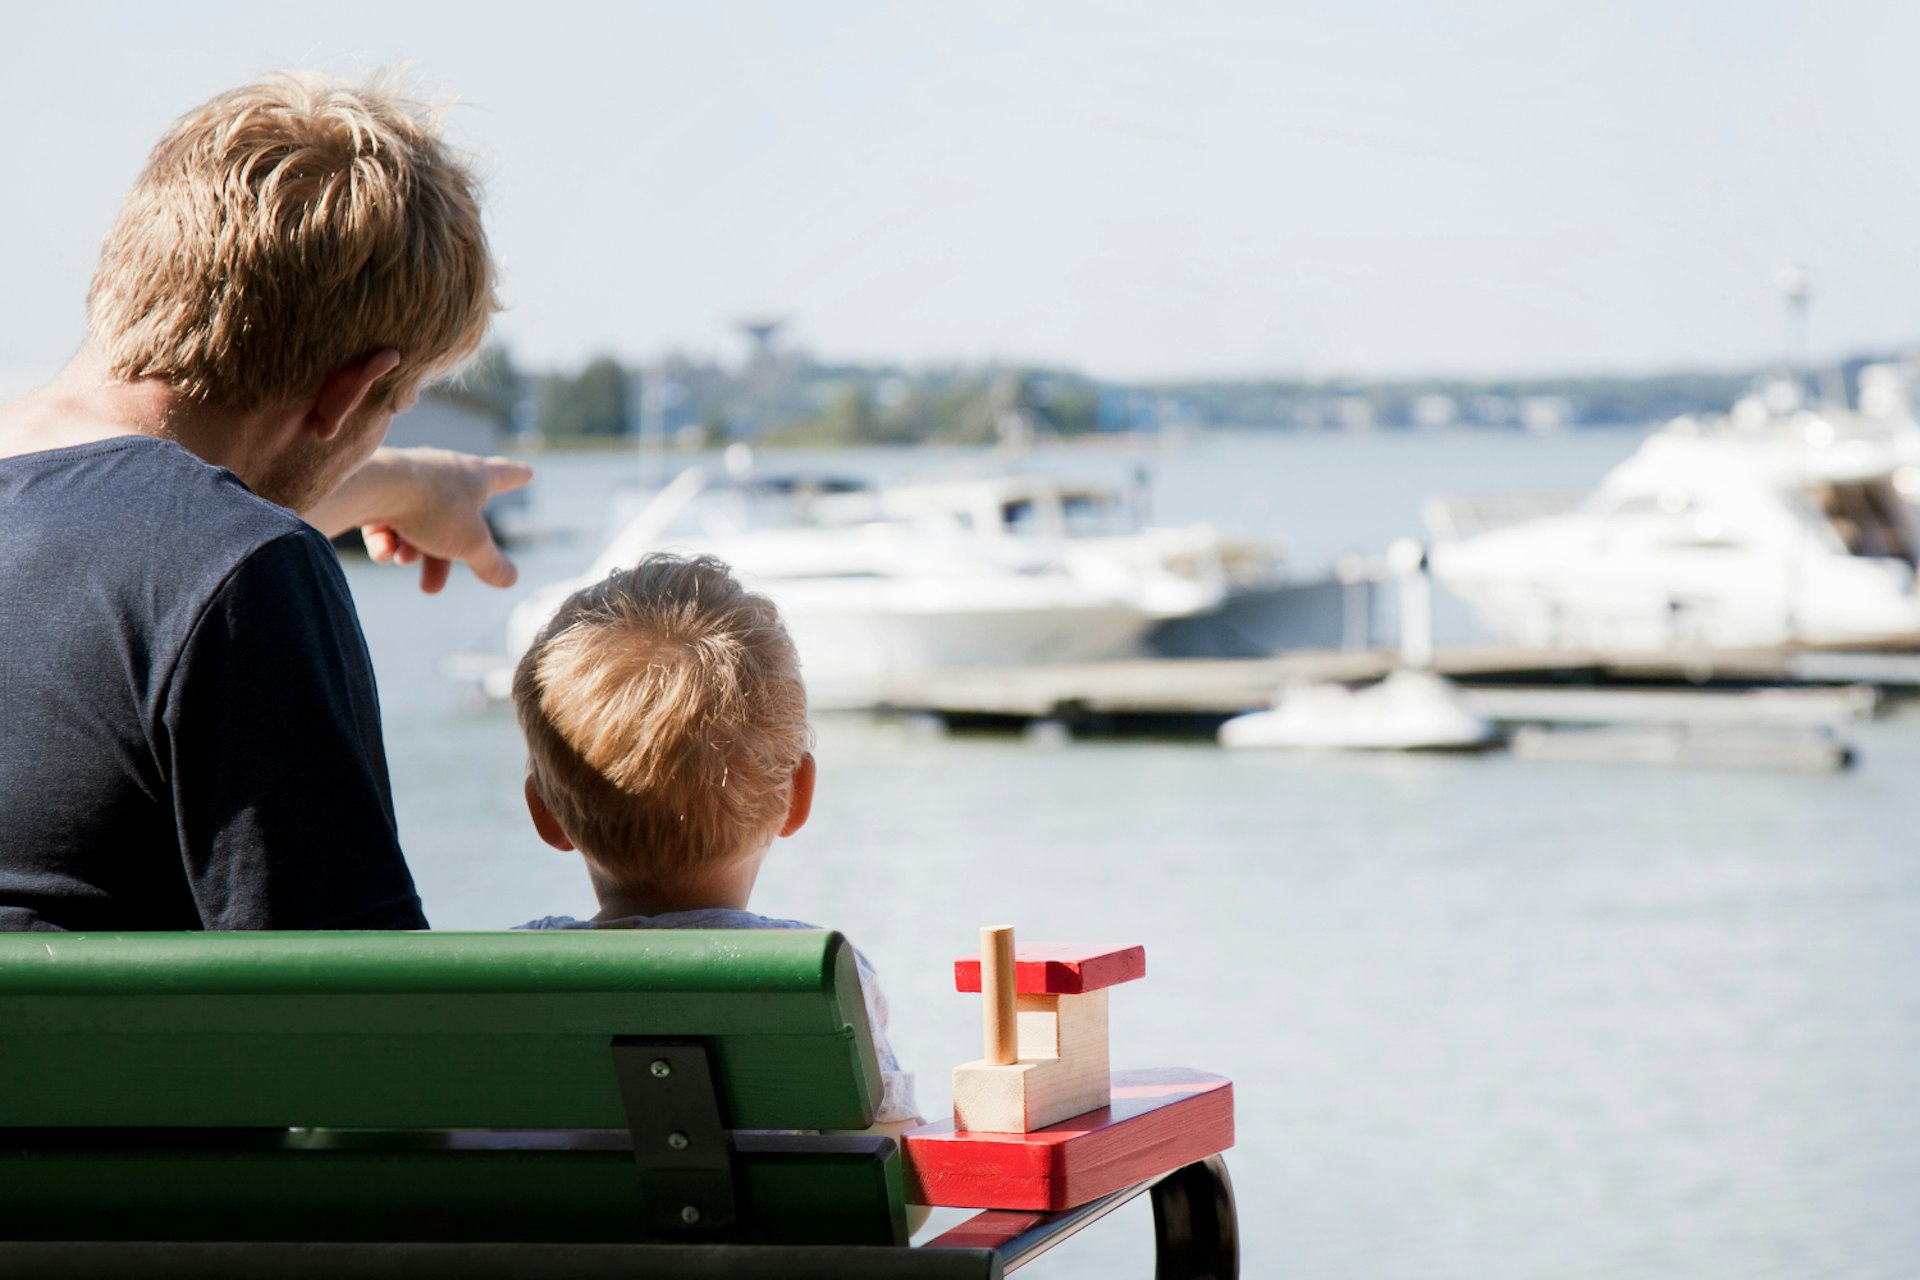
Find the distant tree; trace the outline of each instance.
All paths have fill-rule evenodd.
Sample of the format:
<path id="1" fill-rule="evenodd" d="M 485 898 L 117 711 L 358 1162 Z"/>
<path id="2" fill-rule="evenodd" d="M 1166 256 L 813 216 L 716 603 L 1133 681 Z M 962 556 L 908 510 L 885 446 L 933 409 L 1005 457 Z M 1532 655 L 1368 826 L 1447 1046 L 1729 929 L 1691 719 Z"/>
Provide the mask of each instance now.
<path id="1" fill-rule="evenodd" d="M 796 446 L 841 446 L 872 442 L 874 430 L 872 403 L 864 387 L 856 383 L 842 383 L 832 394 L 824 408 L 812 416 L 790 418 L 766 429 L 762 438 L 768 443 Z"/>
<path id="2" fill-rule="evenodd" d="M 627 373 L 613 357 L 600 356 L 589 362 L 577 375 L 549 374 L 543 382 L 539 429 L 545 435 L 556 438 L 583 437 L 616 437 L 632 433 Z"/>
<path id="3" fill-rule="evenodd" d="M 459 372 L 452 385 L 469 399 L 487 406 L 504 421 L 510 421 L 523 393 L 524 378 L 514 364 L 507 346 L 489 343 Z"/>
<path id="4" fill-rule="evenodd" d="M 854 444 L 871 440 L 873 433 L 874 419 L 871 399 L 864 386 L 853 384 L 841 388 L 819 418 L 817 435 L 823 444 Z"/>
<path id="5" fill-rule="evenodd" d="M 1044 395 L 1037 397 L 1036 411 L 1053 430 L 1061 434 L 1080 434 L 1095 431 L 1099 425 L 1101 395 L 1099 387 L 1089 382 L 1047 384 Z"/>
<path id="6" fill-rule="evenodd" d="M 730 433 L 730 424 L 722 407 L 715 404 L 707 407 L 698 422 L 700 447 L 716 447 L 726 442 Z"/>
<path id="7" fill-rule="evenodd" d="M 933 397 L 930 409 L 932 438 L 959 443 L 987 444 L 997 441 L 996 410 L 991 384 L 982 377 L 951 382 Z"/>
<path id="8" fill-rule="evenodd" d="M 876 443 L 905 444 L 923 442 L 930 432 L 924 394 L 912 388 L 875 411 L 871 437 Z"/>

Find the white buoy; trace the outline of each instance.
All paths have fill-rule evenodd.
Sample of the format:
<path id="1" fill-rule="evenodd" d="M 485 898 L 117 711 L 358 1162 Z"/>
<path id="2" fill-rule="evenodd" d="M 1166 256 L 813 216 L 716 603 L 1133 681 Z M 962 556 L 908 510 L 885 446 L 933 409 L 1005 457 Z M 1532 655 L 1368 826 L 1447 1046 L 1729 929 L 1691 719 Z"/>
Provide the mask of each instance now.
<path id="1" fill-rule="evenodd" d="M 1226 747 L 1388 750 L 1470 749 L 1492 744 L 1499 735 L 1491 721 L 1467 707 L 1456 685 L 1431 670 L 1433 656 L 1431 591 L 1424 546 L 1412 539 L 1400 539 L 1388 547 L 1387 564 L 1400 583 L 1400 668 L 1378 683 L 1356 689 L 1332 683 L 1301 684 L 1283 689 L 1271 710 L 1248 713 L 1225 722 L 1218 731 L 1219 742 Z"/>
<path id="2" fill-rule="evenodd" d="M 1283 689 L 1272 710 L 1249 713 L 1229 720 L 1219 728 L 1219 743 L 1229 748 L 1275 748 L 1397 750 L 1469 749 L 1492 744 L 1497 734 L 1491 722 L 1464 707 L 1456 687 L 1444 678 L 1425 670 L 1399 670 L 1374 685 L 1354 690 L 1338 684 L 1304 684 Z"/>

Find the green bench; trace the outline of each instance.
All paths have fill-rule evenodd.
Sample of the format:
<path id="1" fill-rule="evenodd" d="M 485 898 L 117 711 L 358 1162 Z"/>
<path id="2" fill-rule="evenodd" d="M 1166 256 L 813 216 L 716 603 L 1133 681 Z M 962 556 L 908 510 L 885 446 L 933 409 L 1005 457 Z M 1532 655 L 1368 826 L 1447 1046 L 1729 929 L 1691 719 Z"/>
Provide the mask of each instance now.
<path id="1" fill-rule="evenodd" d="M 1060 1215 L 983 1215 L 931 1247 L 908 1248 L 904 1173 L 894 1140 L 855 1132 L 869 1125 L 882 1088 L 849 944 L 837 933 L 800 931 L 0 935 L 0 1276 L 201 1276 L 1000 1276 L 1144 1190 L 1154 1194 L 1162 1276 L 1232 1273 L 1232 1201 L 1217 1159 Z"/>

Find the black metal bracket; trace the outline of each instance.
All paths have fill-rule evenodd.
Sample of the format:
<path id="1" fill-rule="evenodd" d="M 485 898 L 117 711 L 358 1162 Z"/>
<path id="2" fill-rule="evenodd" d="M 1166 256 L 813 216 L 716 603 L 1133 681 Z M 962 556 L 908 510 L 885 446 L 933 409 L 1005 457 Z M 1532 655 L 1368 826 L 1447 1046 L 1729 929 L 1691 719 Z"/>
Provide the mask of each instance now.
<path id="1" fill-rule="evenodd" d="M 1238 1224 L 1232 1187 L 1222 1155 L 1215 1155 L 1177 1170 L 1153 1184 L 1152 1202 L 1156 1239 L 1156 1280 L 1237 1280 L 1239 1269 Z"/>
<path id="2" fill-rule="evenodd" d="M 701 1042 L 620 1036 L 612 1038 L 612 1056 L 642 1183 L 642 1211 L 649 1233 L 672 1240 L 724 1235 L 736 1220 L 731 1148 L 707 1051 Z"/>

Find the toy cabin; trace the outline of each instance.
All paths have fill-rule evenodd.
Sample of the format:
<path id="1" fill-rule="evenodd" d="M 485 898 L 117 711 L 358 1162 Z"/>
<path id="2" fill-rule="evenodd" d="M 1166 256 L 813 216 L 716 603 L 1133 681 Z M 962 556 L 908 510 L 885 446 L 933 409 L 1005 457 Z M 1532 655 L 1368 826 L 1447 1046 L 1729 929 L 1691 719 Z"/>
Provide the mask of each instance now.
<path id="1" fill-rule="evenodd" d="M 924 1204 L 1039 1211 L 1073 1208 L 1220 1154 L 1233 1143 L 1232 1085 L 1225 1078 L 1180 1068 L 1110 1073 L 1108 1036 L 1109 990 L 1145 975 L 1144 947 L 1044 943 L 1016 946 L 1010 925 L 981 930 L 981 955 L 955 961 L 956 988 L 982 994 L 983 1055 L 954 1069 L 954 1119 L 907 1133 L 912 1199 Z"/>
<path id="2" fill-rule="evenodd" d="M 1108 997 L 1110 987 L 1145 976 L 1145 950 L 1139 946 L 1104 948 L 1057 944 L 1031 945 L 1016 955 L 1011 927 L 1000 926 L 982 930 L 983 957 L 955 962 L 956 988 L 983 994 L 983 1058 L 954 1068 L 954 1123 L 957 1130 L 1029 1132 L 1108 1105 L 1110 1097 Z"/>

